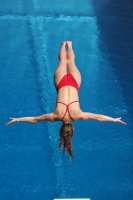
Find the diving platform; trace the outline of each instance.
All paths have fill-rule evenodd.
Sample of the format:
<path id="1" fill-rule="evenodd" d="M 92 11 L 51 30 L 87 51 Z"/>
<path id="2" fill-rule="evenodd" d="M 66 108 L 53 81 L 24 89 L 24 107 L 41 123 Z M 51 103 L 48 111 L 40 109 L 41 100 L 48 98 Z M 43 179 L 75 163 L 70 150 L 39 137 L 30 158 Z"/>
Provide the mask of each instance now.
<path id="1" fill-rule="evenodd" d="M 58 198 L 52 200 L 92 200 L 89 198 L 66 198 L 64 199 L 65 198 L 58 199 L 60 198 L 56 199 Z"/>

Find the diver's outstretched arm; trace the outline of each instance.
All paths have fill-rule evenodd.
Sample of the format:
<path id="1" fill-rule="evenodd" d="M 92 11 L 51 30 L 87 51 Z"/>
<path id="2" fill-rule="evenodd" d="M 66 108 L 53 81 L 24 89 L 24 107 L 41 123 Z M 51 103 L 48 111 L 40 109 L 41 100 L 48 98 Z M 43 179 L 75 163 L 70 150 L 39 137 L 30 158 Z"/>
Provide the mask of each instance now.
<path id="1" fill-rule="evenodd" d="M 52 122 L 57 121 L 56 115 L 53 113 L 49 114 L 45 114 L 40 116 L 34 117 L 29 117 L 15 118 L 10 118 L 10 121 L 5 125 L 7 126 L 16 122 L 24 122 L 31 123 L 35 123 L 43 121 L 51 121 Z"/>
<path id="2" fill-rule="evenodd" d="M 82 121 L 83 120 L 88 120 L 86 119 L 90 120 L 89 119 L 93 120 L 97 120 L 103 122 L 115 122 L 120 123 L 126 125 L 128 125 L 126 123 L 121 120 L 121 117 L 117 118 L 113 118 L 108 116 L 99 114 L 95 114 L 91 113 L 83 112 L 81 116 Z"/>

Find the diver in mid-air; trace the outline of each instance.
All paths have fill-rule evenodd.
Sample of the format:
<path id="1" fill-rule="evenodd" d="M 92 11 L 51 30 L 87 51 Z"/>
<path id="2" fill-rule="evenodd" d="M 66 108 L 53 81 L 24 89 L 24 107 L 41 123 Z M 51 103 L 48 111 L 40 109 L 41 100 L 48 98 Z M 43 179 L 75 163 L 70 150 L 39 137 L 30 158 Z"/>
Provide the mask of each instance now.
<path id="1" fill-rule="evenodd" d="M 61 42 L 61 47 L 59 55 L 59 64 L 55 72 L 54 76 L 54 80 L 55 86 L 57 90 L 57 100 L 55 110 L 51 113 L 50 113 L 35 117 L 10 118 L 10 122 L 7 123 L 6 126 L 16 122 L 24 122 L 35 123 L 45 121 L 49 121 L 53 122 L 61 120 L 62 124 L 60 130 L 60 141 L 59 148 L 63 147 L 63 152 L 65 153 L 67 149 L 69 153 L 71 158 L 73 157 L 73 153 L 72 142 L 71 140 L 74 133 L 74 128 L 72 122 L 75 120 L 97 120 L 103 122 L 115 122 L 120 123 L 126 125 L 126 123 L 121 120 L 121 117 L 117 118 L 113 118 L 105 115 L 91 113 L 87 112 L 83 112 L 80 108 L 78 93 L 79 88 L 81 83 L 81 75 L 75 64 L 75 57 L 74 52 L 72 48 L 72 43 L 71 41 L 67 41 L 62 43 Z M 68 50 L 66 52 L 66 48 L 67 46 Z"/>

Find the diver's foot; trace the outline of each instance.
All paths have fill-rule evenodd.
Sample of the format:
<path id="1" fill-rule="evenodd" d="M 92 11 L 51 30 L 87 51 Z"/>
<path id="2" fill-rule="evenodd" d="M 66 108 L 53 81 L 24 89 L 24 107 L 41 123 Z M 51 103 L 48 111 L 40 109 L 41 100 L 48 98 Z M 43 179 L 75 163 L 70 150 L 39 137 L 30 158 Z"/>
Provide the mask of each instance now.
<path id="1" fill-rule="evenodd" d="M 72 46 L 72 42 L 70 41 L 68 41 L 66 42 L 67 46 L 71 48 Z"/>
<path id="2" fill-rule="evenodd" d="M 66 46 L 66 41 L 62 42 L 61 41 L 61 46 Z"/>

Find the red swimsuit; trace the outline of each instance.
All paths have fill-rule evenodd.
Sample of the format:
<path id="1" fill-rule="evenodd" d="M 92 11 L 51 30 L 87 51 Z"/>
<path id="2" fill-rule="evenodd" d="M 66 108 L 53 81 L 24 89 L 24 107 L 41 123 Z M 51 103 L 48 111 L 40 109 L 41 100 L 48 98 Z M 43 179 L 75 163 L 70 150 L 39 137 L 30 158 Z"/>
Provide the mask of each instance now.
<path id="1" fill-rule="evenodd" d="M 78 84 L 77 83 L 72 74 L 67 74 L 62 77 L 64 78 L 62 78 L 57 86 L 57 91 L 63 87 L 66 86 L 71 86 L 78 90 L 79 88 Z M 60 102 L 56 102 L 59 103 L 66 105 L 66 110 L 61 120 L 63 120 L 67 112 L 68 112 L 69 116 L 71 119 L 72 120 L 73 120 L 70 114 L 69 109 L 69 105 L 76 102 L 80 102 L 78 101 L 74 101 L 72 102 L 68 104 L 67 104 Z"/>
<path id="2" fill-rule="evenodd" d="M 68 74 L 64 75 L 60 81 L 57 86 L 57 91 L 61 88 L 65 86 L 72 86 L 76 89 L 77 89 L 78 91 L 79 87 L 75 79 L 72 74 Z"/>

